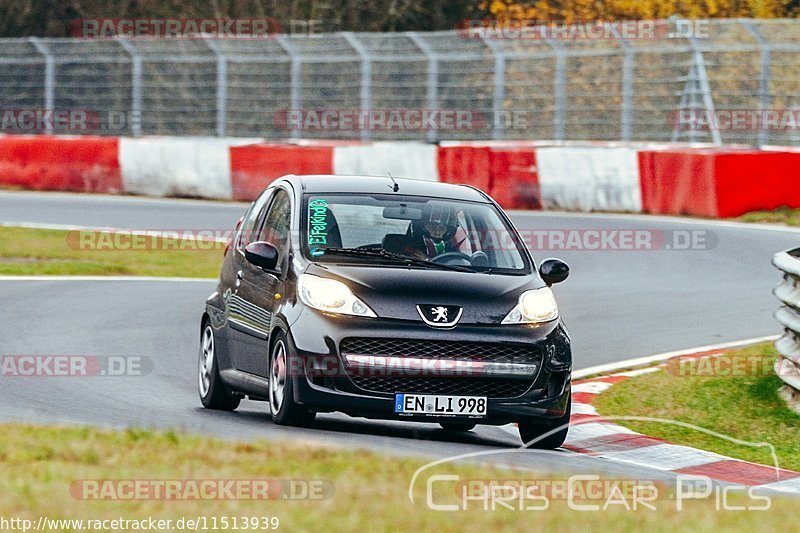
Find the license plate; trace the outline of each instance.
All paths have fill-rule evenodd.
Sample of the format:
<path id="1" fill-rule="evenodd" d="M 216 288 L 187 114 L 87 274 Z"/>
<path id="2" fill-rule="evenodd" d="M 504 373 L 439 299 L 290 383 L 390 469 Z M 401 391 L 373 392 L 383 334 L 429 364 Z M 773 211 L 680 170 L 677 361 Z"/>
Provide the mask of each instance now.
<path id="1" fill-rule="evenodd" d="M 394 412 L 400 414 L 418 414 L 438 416 L 451 416 L 484 417 L 487 411 L 487 397 L 463 396 L 431 395 L 405 394 L 397 393 L 395 397 L 395 403 Z"/>

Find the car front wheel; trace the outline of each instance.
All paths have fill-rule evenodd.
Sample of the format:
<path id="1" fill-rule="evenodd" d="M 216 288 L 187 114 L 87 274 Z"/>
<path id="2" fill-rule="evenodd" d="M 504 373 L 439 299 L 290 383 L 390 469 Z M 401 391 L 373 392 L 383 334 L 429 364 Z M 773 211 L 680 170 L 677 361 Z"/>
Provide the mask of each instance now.
<path id="1" fill-rule="evenodd" d="M 290 356 L 285 335 L 281 333 L 276 333 L 277 337 L 273 345 L 270 358 L 269 393 L 269 401 L 272 419 L 277 425 L 310 426 L 313 422 L 317 413 L 309 411 L 294 401 L 293 390 L 290 368 Z"/>
<path id="2" fill-rule="evenodd" d="M 240 398 L 232 394 L 220 379 L 216 353 L 216 341 L 213 329 L 210 323 L 206 323 L 203 329 L 199 354 L 198 371 L 198 388 L 201 401 L 204 407 L 217 410 L 233 411 L 239 406 Z"/>

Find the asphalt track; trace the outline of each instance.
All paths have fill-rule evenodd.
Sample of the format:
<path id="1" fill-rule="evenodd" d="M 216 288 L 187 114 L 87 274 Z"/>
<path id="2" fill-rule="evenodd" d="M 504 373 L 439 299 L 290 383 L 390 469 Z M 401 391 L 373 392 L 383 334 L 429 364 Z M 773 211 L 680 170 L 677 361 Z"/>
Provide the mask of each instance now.
<path id="1" fill-rule="evenodd" d="M 441 458 L 464 453 L 509 449 L 491 459 L 548 471 L 592 472 L 665 479 L 669 475 L 642 467 L 596 459 L 567 452 L 513 452 L 519 438 L 499 428 L 481 427 L 466 435 L 450 433 L 431 425 L 368 421 L 337 415 L 321 415 L 313 429 L 284 428 L 269 423 L 265 404 L 245 401 L 236 413 L 211 412 L 200 408 L 195 382 L 199 319 L 205 297 L 214 289 L 214 282 L 126 281 L 46 281 L 0 280 L 1 355 L 115 355 L 148 357 L 154 369 L 145 376 L 76 378 L 4 377 L 0 392 L 0 419 L 49 423 L 71 423 L 113 427 L 136 426 L 177 429 L 229 438 L 291 438 L 341 446 Z M 779 333 L 771 314 L 777 306 L 770 292 L 780 277 L 769 261 L 774 252 L 798 245 L 800 231 L 733 224 L 639 216 L 544 213 L 513 213 L 514 222 L 521 230 L 648 230 L 671 237 L 675 231 L 700 231 L 711 245 L 689 250 L 626 251 L 614 250 L 534 250 L 536 259 L 557 255 L 572 265 L 571 279 L 555 288 L 562 314 L 572 334 L 576 369 L 673 350 Z M 245 204 L 61 194 L 0 192 L 0 223 L 96 226 L 135 229 L 230 229 L 243 212 Z"/>

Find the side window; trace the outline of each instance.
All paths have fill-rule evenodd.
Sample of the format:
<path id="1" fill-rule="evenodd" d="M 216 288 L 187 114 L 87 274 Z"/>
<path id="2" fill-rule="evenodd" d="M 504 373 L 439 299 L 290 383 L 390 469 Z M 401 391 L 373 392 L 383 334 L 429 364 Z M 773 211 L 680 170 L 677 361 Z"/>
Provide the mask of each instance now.
<path id="1" fill-rule="evenodd" d="M 256 200 L 255 200 L 246 214 L 241 226 L 237 244 L 237 249 L 242 252 L 246 246 L 257 239 L 255 239 L 260 220 L 263 220 L 263 216 L 265 212 L 268 201 L 272 196 L 274 189 L 268 189 Z"/>
<path id="2" fill-rule="evenodd" d="M 274 245 L 278 251 L 278 264 L 280 265 L 284 259 L 288 242 L 289 230 L 291 219 L 291 205 L 288 193 L 282 189 L 278 189 L 275 193 L 274 197 L 261 229 L 258 240 L 268 242 Z"/>

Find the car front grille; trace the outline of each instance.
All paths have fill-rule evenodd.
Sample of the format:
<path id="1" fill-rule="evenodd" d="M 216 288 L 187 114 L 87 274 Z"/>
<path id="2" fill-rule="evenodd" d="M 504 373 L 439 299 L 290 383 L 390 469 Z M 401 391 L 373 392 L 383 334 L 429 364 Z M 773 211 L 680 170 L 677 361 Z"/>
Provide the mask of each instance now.
<path id="1" fill-rule="evenodd" d="M 340 352 L 344 358 L 349 354 L 400 357 L 410 357 L 439 360 L 467 360 L 491 363 L 513 363 L 520 364 L 541 362 L 541 356 L 535 348 L 529 345 L 521 345 L 456 341 L 444 341 L 368 338 L 348 338 L 341 341 Z M 464 377 L 459 376 L 447 377 L 420 376 L 364 375 L 351 373 L 350 378 L 357 387 L 368 392 L 395 394 L 394 393 L 439 394 L 473 396 L 484 396 L 497 399 L 519 397 L 533 386 L 534 378 L 518 379 L 474 376 Z"/>
<path id="2" fill-rule="evenodd" d="M 465 359 L 484 362 L 505 363 L 531 363 L 540 359 L 540 355 L 536 349 L 529 345 L 521 345 L 456 341 L 441 341 L 369 338 L 346 338 L 341 342 L 340 349 L 342 355 L 351 354 L 404 357 L 414 357 L 453 360 Z"/>
<path id="3" fill-rule="evenodd" d="M 494 378 L 482 378 L 450 377 L 446 378 L 422 377 L 368 377 L 352 376 L 351 380 L 360 388 L 366 391 L 381 393 L 435 394 L 444 395 L 473 396 L 485 396 L 489 398 L 513 398 L 523 395 L 532 385 L 532 380 L 514 380 Z"/>

